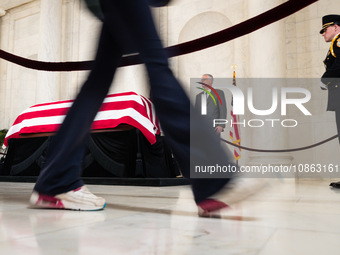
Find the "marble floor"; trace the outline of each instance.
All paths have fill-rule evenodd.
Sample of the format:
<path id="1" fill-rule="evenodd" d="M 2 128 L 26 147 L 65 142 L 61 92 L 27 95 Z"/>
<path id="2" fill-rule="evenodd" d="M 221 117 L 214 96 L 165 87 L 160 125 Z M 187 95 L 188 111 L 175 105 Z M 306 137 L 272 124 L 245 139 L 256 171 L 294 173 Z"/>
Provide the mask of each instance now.
<path id="1" fill-rule="evenodd" d="M 104 211 L 94 212 L 84 212 L 32 209 L 28 208 L 28 201 L 33 184 L 29 183 L 0 183 L 0 254 L 8 255 L 52 254 L 60 255 L 67 254 L 183 254 L 215 254 L 284 255 L 301 255 L 340 254 L 339 242 L 340 232 L 340 191 L 329 189 L 327 180 L 301 180 L 286 179 L 271 181 L 269 186 L 250 198 L 234 205 L 232 209 L 224 213 L 220 219 L 198 218 L 189 186 L 155 187 L 112 186 L 88 185 L 91 191 L 107 199 L 108 205 Z"/>

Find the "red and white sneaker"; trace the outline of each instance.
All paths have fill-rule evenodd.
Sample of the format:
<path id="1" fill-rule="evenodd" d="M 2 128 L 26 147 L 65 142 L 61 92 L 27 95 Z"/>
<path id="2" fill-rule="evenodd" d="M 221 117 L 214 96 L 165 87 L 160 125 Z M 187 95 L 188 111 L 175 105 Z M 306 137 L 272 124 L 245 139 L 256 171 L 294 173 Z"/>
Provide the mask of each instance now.
<path id="1" fill-rule="evenodd" d="M 212 196 L 202 201 L 197 203 L 198 209 L 198 214 L 200 217 L 204 217 L 219 218 L 222 210 L 231 208 L 230 205 L 241 201 L 253 195 L 259 191 L 267 185 L 267 179 L 257 178 L 237 178 L 226 184 L 227 185 L 218 192 Z"/>
<path id="2" fill-rule="evenodd" d="M 34 190 L 30 198 L 30 203 L 36 208 L 40 208 L 63 209 L 73 210 L 88 211 L 95 211 L 104 209 L 106 205 L 105 198 L 98 197 L 91 193 L 85 185 L 75 190 L 70 191 L 66 193 L 59 194 L 54 196 L 50 196 L 38 193 L 38 192 Z"/>

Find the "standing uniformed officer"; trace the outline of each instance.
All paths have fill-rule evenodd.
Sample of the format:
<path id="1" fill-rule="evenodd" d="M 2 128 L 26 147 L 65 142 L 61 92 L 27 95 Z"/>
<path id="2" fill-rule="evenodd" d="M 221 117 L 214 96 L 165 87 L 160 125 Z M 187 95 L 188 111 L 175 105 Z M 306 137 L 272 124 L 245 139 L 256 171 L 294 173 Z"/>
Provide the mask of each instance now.
<path id="1" fill-rule="evenodd" d="M 325 42 L 331 42 L 331 45 L 324 62 L 326 70 L 321 79 L 322 83 L 321 84 L 321 89 L 328 89 L 328 100 L 327 111 L 335 111 L 336 118 L 336 122 L 338 134 L 340 134 L 340 15 L 325 15 L 322 20 L 323 26 L 320 32 L 324 38 Z M 340 188 L 340 182 L 330 183 L 330 186 L 337 188 Z M 340 136 L 339 141 L 340 143 Z"/>

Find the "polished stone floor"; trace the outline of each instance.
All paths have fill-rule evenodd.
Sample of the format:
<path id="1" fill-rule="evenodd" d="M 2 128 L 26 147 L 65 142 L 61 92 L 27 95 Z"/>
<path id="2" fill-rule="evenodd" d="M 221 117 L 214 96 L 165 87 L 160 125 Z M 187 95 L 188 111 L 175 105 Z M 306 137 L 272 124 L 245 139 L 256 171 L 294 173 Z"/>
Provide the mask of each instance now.
<path id="1" fill-rule="evenodd" d="M 53 254 L 59 255 L 70 254 L 193 254 L 197 255 L 204 254 L 301 255 L 340 254 L 340 191 L 329 189 L 329 180 L 300 180 L 287 179 L 271 181 L 270 185 L 254 196 L 233 206 L 231 210 L 225 212 L 220 219 L 197 218 L 189 186 L 156 187 L 110 186 L 88 185 L 91 191 L 107 199 L 108 205 L 104 211 L 94 212 L 84 212 L 32 209 L 28 208 L 28 200 L 33 184 L 27 183 L 0 183 L 0 254 L 7 255 Z"/>

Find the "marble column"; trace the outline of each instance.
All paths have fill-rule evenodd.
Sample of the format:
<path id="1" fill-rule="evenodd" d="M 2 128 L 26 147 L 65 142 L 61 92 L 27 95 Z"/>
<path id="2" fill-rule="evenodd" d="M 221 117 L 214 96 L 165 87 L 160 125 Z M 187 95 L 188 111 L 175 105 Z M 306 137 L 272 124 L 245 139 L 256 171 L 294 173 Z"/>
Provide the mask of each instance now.
<path id="1" fill-rule="evenodd" d="M 271 108 L 273 104 L 273 88 L 277 88 L 276 94 L 278 99 L 276 111 L 269 115 L 260 116 L 257 114 L 250 114 L 250 118 L 245 119 L 258 119 L 262 121 L 253 121 L 250 125 L 257 126 L 261 126 L 263 121 L 264 125 L 261 127 L 246 127 L 250 129 L 251 139 L 251 147 L 262 149 L 284 149 L 288 148 L 288 127 L 282 127 L 281 121 L 290 118 L 281 115 L 280 106 L 281 88 L 284 87 L 286 72 L 286 56 L 285 33 L 285 22 L 281 20 L 254 32 L 249 35 L 249 73 L 250 81 L 249 86 L 253 91 L 253 104 L 255 109 L 267 110 Z M 249 154 L 249 165 L 271 164 L 272 165 L 286 165 L 291 163 L 293 157 L 288 153 L 263 153 L 253 152 Z M 248 1 L 249 9 L 249 17 L 253 17 L 270 9 L 280 4 L 285 1 L 279 0 L 260 0 L 258 1 Z M 284 122 L 284 125 L 292 125 L 293 123 Z"/>
<path id="2" fill-rule="evenodd" d="M 62 0 L 41 0 L 40 25 L 40 36 L 38 58 L 39 61 L 56 62 L 60 61 L 61 53 L 61 49 L 62 7 Z M 38 79 L 36 93 L 36 102 L 39 103 L 45 102 L 54 101 L 59 99 L 60 89 L 60 72 L 52 72 L 38 71 Z"/>

